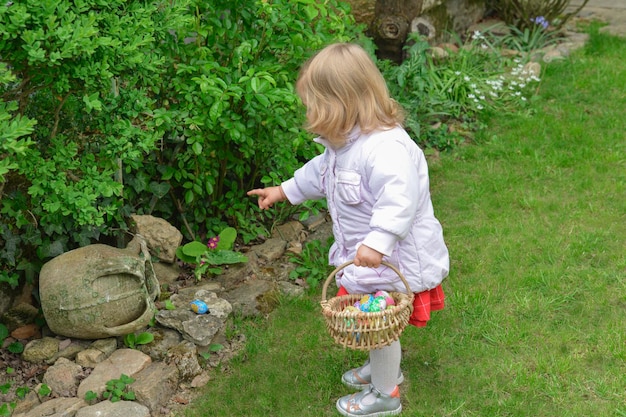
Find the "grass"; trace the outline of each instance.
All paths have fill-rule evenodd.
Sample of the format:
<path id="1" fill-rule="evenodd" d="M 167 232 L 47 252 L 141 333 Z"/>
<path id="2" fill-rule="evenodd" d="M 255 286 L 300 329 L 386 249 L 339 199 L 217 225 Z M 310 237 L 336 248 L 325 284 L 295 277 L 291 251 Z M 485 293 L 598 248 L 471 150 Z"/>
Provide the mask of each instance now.
<path id="1" fill-rule="evenodd" d="M 432 193 L 436 212 L 443 224 L 451 256 L 451 272 L 444 285 L 447 295 L 447 309 L 436 313 L 426 329 L 408 328 L 402 336 L 404 383 L 402 387 L 404 416 L 536 416 L 626 416 L 626 335 L 623 316 L 626 309 L 626 75 L 626 40 L 592 31 L 588 46 L 565 61 L 547 67 L 531 115 L 491 116 L 478 142 L 430 160 Z M 348 391 L 339 383 L 342 372 L 363 362 L 365 353 L 343 350 L 331 343 L 319 313 L 319 292 L 300 299 L 286 300 L 265 320 L 240 323 L 249 341 L 244 354 L 215 372 L 199 397 L 186 409 L 185 416 L 337 416 L 334 402 Z"/>

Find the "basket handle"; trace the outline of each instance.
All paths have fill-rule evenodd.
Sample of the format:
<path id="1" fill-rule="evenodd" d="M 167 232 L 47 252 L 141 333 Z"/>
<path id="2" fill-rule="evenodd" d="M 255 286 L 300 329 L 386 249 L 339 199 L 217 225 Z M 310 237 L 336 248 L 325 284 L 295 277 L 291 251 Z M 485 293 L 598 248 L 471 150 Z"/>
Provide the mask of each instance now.
<path id="1" fill-rule="evenodd" d="M 348 261 L 334 269 L 329 275 L 326 280 L 323 287 L 322 292 L 322 301 L 326 301 L 327 290 L 332 278 L 340 271 L 349 265 L 353 264 L 353 261 Z M 399 269 L 393 265 L 385 261 L 384 260 L 381 264 L 388 267 L 394 271 L 399 277 L 405 286 L 408 294 L 411 296 L 412 292 L 408 283 L 406 279 Z"/>

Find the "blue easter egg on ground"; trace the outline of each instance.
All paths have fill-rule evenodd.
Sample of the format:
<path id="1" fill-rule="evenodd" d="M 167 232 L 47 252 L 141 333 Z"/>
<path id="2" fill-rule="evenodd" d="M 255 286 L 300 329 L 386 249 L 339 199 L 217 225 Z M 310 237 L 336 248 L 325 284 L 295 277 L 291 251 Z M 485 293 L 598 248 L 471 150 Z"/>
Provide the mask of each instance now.
<path id="1" fill-rule="evenodd" d="M 198 314 L 204 314 L 208 312 L 208 307 L 206 303 L 200 300 L 195 300 L 190 303 L 191 310 Z"/>

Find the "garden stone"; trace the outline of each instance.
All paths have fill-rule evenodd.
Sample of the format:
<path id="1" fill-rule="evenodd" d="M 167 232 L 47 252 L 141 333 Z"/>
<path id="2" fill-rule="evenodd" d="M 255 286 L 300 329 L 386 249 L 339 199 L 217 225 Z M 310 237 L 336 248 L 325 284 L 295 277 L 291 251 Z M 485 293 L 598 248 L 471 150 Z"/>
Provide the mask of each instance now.
<path id="1" fill-rule="evenodd" d="M 285 240 L 276 238 L 270 238 L 263 243 L 259 245 L 255 245 L 250 248 L 250 251 L 257 253 L 260 258 L 270 261 L 274 261 L 281 257 L 284 253 L 287 243 Z"/>
<path id="2" fill-rule="evenodd" d="M 79 398 L 64 398 L 62 397 L 49 400 L 44 402 L 27 412 L 21 413 L 14 413 L 12 417 L 73 417 L 77 415 L 77 411 L 87 405 L 85 401 Z"/>
<path id="3" fill-rule="evenodd" d="M 82 374 L 83 370 L 81 366 L 65 358 L 59 358 L 56 363 L 47 370 L 43 377 L 42 382 L 48 385 L 52 391 L 54 393 L 62 397 L 71 397 L 76 395 L 76 391 L 79 384 L 79 378 Z"/>
<path id="4" fill-rule="evenodd" d="M 286 223 L 279 225 L 275 227 L 272 233 L 272 238 L 278 238 L 288 242 L 298 242 L 303 241 L 306 235 L 303 224 L 297 221 L 290 221 Z"/>
<path id="5" fill-rule="evenodd" d="M 304 294 L 305 288 L 301 286 L 295 285 L 289 282 L 285 281 L 279 281 L 278 284 L 281 293 L 289 297 L 299 297 Z"/>
<path id="6" fill-rule="evenodd" d="M 22 326 L 33 323 L 38 313 L 38 309 L 35 307 L 27 303 L 19 303 L 19 304 L 7 310 L 1 317 L 1 321 L 7 328 L 11 332 Z"/>
<path id="7" fill-rule="evenodd" d="M 164 359 L 169 349 L 181 342 L 182 337 L 179 332 L 172 329 L 162 328 L 152 328 L 147 331 L 154 336 L 153 342 L 145 345 L 139 345 L 138 349 L 151 357 L 153 361 L 160 361 Z"/>
<path id="8" fill-rule="evenodd" d="M 88 391 L 92 391 L 99 396 L 105 391 L 107 382 L 113 379 L 119 379 L 122 374 L 132 377 L 152 363 L 151 357 L 137 350 L 129 349 L 120 349 L 115 352 L 108 358 L 101 363 L 97 364 L 89 376 L 79 384 L 77 396 L 83 399 Z"/>
<path id="9" fill-rule="evenodd" d="M 99 350 L 105 354 L 108 358 L 117 348 L 117 338 L 108 338 L 106 339 L 100 339 L 95 341 L 91 344 L 90 348 Z"/>
<path id="10" fill-rule="evenodd" d="M 444 59 L 449 57 L 449 52 L 444 49 L 440 47 L 436 46 L 434 46 L 429 49 L 430 56 L 435 59 Z"/>
<path id="11" fill-rule="evenodd" d="M 166 327 L 175 329 L 181 333 L 184 339 L 188 340 L 200 346 L 208 346 L 214 336 L 224 324 L 224 320 L 209 314 L 202 315 L 198 315 L 190 310 L 162 310 L 157 313 L 156 319 L 159 324 Z"/>
<path id="12" fill-rule="evenodd" d="M 75 361 L 81 366 L 88 368 L 93 368 L 106 359 L 106 354 L 100 350 L 91 348 L 89 348 L 84 350 L 77 353 Z"/>
<path id="13" fill-rule="evenodd" d="M 178 370 L 180 379 L 184 381 L 188 381 L 201 373 L 202 369 L 198 361 L 198 349 L 194 343 L 187 341 L 183 341 L 170 349 L 167 353 L 165 360 L 166 364 L 172 364 L 176 366 Z"/>
<path id="14" fill-rule="evenodd" d="M 15 416 L 21 415 L 23 416 L 31 410 L 40 405 L 42 402 L 38 394 L 35 390 L 31 390 L 31 391 L 27 393 L 25 397 L 21 400 L 17 402 L 12 415 Z"/>
<path id="15" fill-rule="evenodd" d="M 43 266 L 40 273 L 39 286 L 42 309 L 50 330 L 56 334 L 81 339 L 97 339 L 124 335 L 146 327 L 152 318 L 155 307 L 153 301 L 159 294 L 159 285 L 154 276 L 146 243 L 138 237 L 130 242 L 127 249 L 120 249 L 102 244 L 95 244 L 72 250 L 54 258 Z"/>
<path id="16" fill-rule="evenodd" d="M 78 340 L 72 341 L 71 339 L 67 339 L 59 343 L 59 350 L 52 358 L 47 361 L 48 364 L 53 364 L 60 358 L 65 358 L 70 360 L 74 360 L 79 352 L 81 352 L 86 349 L 89 345 L 88 341 Z"/>
<path id="17" fill-rule="evenodd" d="M 306 219 L 300 222 L 310 231 L 315 231 L 321 226 L 328 222 L 326 218 L 327 216 L 325 212 L 321 212 L 316 215 L 312 215 Z"/>
<path id="18" fill-rule="evenodd" d="M 236 311 L 244 317 L 254 317 L 262 314 L 262 310 L 259 299 L 262 295 L 270 291 L 274 290 L 272 283 L 264 280 L 250 279 L 247 283 L 222 294 L 222 296 L 230 302 L 233 308 L 233 311 Z"/>
<path id="19" fill-rule="evenodd" d="M 200 300 L 207 304 L 209 314 L 216 317 L 226 319 L 232 311 L 232 307 L 230 303 L 224 299 L 218 298 L 217 293 L 203 289 L 191 293 L 192 292 L 188 292 L 171 295 L 171 300 L 175 307 L 179 309 L 189 309 L 190 302 L 194 300 Z"/>
<path id="20" fill-rule="evenodd" d="M 135 381 L 130 385 L 130 389 L 135 393 L 138 402 L 146 407 L 155 415 L 168 401 L 175 393 L 178 387 L 179 379 L 178 375 L 179 371 L 175 366 L 160 362 L 152 364 L 135 375 Z M 135 414 L 126 414 L 130 416 Z"/>
<path id="21" fill-rule="evenodd" d="M 145 240 L 152 254 L 164 262 L 173 263 L 176 261 L 176 250 L 181 245 L 183 237 L 182 233 L 168 222 L 166 220 L 149 215 L 132 215 L 131 220 L 133 223 L 132 229 L 134 233 L 140 234 Z"/>
<path id="22" fill-rule="evenodd" d="M 182 269 L 176 263 L 170 264 L 162 262 L 154 262 L 153 265 L 156 277 L 161 285 L 165 285 L 170 284 L 176 281 L 180 275 Z"/>
<path id="23" fill-rule="evenodd" d="M 555 48 L 547 51 L 544 54 L 542 60 L 547 63 L 565 59 L 560 50 Z"/>
<path id="24" fill-rule="evenodd" d="M 541 64 L 540 64 L 536 62 L 530 62 L 526 64 L 525 64 L 522 70 L 522 73 L 532 75 L 530 76 L 540 77 L 541 71 Z"/>
<path id="25" fill-rule="evenodd" d="M 203 280 L 193 286 L 185 288 L 180 289 L 177 294 L 171 295 L 170 300 L 177 306 L 180 302 L 181 307 L 186 303 L 188 304 L 183 307 L 185 308 L 189 308 L 188 303 L 194 299 L 196 292 L 201 291 L 199 290 L 214 292 L 221 292 L 224 288 L 220 282 Z M 174 300 L 178 300 L 175 303 Z M 175 295 L 178 297 L 173 297 Z"/>
<path id="26" fill-rule="evenodd" d="M 17 328 L 10 333 L 11 337 L 15 339 L 24 340 L 39 337 L 41 336 L 39 327 L 36 324 L 32 323 Z"/>
<path id="27" fill-rule="evenodd" d="M 107 400 L 98 403 L 94 405 L 82 408 L 76 413 L 75 417 L 100 417 L 104 416 L 109 417 L 150 417 L 150 410 L 145 406 L 133 401 L 119 401 L 113 403 Z"/>
<path id="28" fill-rule="evenodd" d="M 193 378 L 189 385 L 192 388 L 198 388 L 204 386 L 210 381 L 210 377 L 208 373 L 206 372 L 202 372 L 202 373 Z"/>
<path id="29" fill-rule="evenodd" d="M 59 340 L 51 337 L 45 337 L 40 339 L 35 339 L 27 343 L 22 354 L 22 359 L 27 362 L 36 363 L 44 363 L 51 358 L 58 352 L 59 344 Z"/>

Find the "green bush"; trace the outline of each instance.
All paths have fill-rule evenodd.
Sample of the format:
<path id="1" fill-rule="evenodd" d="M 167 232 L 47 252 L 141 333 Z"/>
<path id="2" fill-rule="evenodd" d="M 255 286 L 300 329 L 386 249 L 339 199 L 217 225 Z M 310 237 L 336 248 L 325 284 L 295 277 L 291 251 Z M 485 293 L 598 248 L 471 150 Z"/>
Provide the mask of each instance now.
<path id="1" fill-rule="evenodd" d="M 163 101 L 158 123 L 165 133 L 158 152 L 151 153 L 148 176 L 168 185 L 172 192 L 164 210 L 181 217 L 181 223 L 190 226 L 184 232 L 190 239 L 203 229 L 217 232 L 225 226 L 219 223 L 225 220 L 239 231 L 245 242 L 255 238 L 260 233 L 267 233 L 256 220 L 259 215 L 252 200 L 244 192 L 256 185 L 274 183 L 290 175 L 301 163 L 319 152 L 302 129 L 304 111 L 292 87 L 299 68 L 312 53 L 328 43 L 353 39 L 357 29 L 345 6 L 338 2 L 276 0 L 272 1 L 227 1 L 197 2 L 193 29 L 186 36 L 187 42 L 179 48 L 176 62 L 162 87 L 168 102 Z M 145 182 L 134 179 L 133 186 L 140 196 Z"/>
<path id="2" fill-rule="evenodd" d="M 85 1 L 43 0 L 36 2 L 5 2 L 0 8 L 0 133 L 7 138 L 0 145 L 0 280 L 15 286 L 24 277 L 32 279 L 43 261 L 71 248 L 123 236 L 130 213 L 152 214 L 168 219 L 190 239 L 223 229 L 227 223 L 237 227 L 245 241 L 265 232 L 258 210 L 244 192 L 253 185 L 276 182 L 318 151 L 301 128 L 303 112 L 292 88 L 299 67 L 312 52 L 333 41 L 351 40 L 359 30 L 344 5 L 337 1 L 318 2 L 314 0 L 224 1 L 177 0 L 150 2 L 135 0 Z"/>

